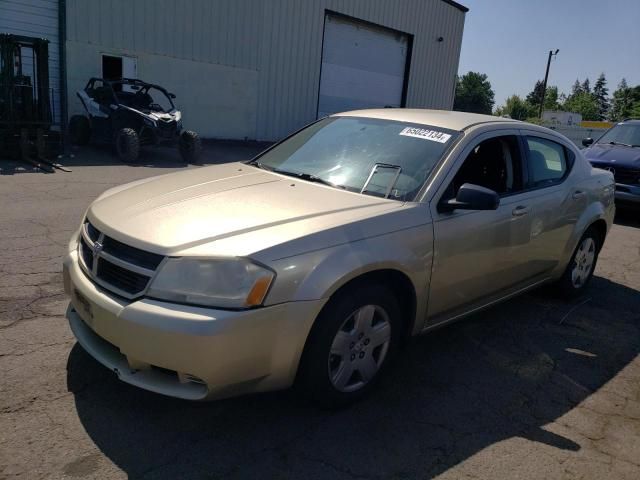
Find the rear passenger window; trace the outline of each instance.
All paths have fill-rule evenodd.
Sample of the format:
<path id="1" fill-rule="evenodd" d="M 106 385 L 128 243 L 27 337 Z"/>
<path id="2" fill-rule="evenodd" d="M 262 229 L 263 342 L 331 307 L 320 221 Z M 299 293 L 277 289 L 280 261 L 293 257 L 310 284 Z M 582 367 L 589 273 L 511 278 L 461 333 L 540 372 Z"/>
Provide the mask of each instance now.
<path id="1" fill-rule="evenodd" d="M 529 185 L 533 187 L 544 186 L 548 184 L 553 184 L 559 181 L 564 177 L 568 170 L 567 152 L 564 146 L 552 141 L 535 137 L 526 137 L 528 149 L 528 161 Z"/>

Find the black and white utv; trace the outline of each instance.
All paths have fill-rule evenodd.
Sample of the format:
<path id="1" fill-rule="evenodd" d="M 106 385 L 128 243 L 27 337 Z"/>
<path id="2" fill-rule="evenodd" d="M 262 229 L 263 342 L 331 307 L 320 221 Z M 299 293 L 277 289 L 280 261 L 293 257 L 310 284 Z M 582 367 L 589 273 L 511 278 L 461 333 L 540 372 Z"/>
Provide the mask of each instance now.
<path id="1" fill-rule="evenodd" d="M 76 93 L 87 111 L 87 116 L 81 115 L 72 116 L 69 123 L 69 134 L 72 144 L 85 145 L 90 142 L 113 144 L 116 153 L 123 162 L 133 162 L 137 160 L 141 146 L 177 143 L 183 160 L 189 163 L 197 163 L 201 152 L 201 141 L 196 132 L 182 129 L 181 112 L 175 108 L 173 100 L 176 96 L 162 87 L 136 79 L 107 80 L 99 78 L 91 78 L 84 89 Z"/>

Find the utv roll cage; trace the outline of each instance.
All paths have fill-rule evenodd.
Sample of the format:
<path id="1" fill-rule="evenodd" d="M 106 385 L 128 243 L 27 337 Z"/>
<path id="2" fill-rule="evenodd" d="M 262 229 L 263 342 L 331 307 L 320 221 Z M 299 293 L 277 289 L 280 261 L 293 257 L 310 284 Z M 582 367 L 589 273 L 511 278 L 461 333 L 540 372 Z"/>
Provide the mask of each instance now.
<path id="1" fill-rule="evenodd" d="M 177 97 L 160 85 L 149 83 L 139 79 L 134 79 L 126 78 L 111 80 L 95 77 L 91 77 L 87 83 L 84 89 L 87 94 L 101 104 L 123 104 L 135 108 L 146 107 L 151 102 L 147 92 L 151 89 L 155 89 L 163 93 L 166 97 L 172 110 L 176 108 L 172 100 Z M 128 86 L 136 92 L 128 92 L 123 90 L 122 86 Z M 95 83 L 102 83 L 102 86 L 95 87 Z M 138 102 L 137 95 L 141 96 Z"/>

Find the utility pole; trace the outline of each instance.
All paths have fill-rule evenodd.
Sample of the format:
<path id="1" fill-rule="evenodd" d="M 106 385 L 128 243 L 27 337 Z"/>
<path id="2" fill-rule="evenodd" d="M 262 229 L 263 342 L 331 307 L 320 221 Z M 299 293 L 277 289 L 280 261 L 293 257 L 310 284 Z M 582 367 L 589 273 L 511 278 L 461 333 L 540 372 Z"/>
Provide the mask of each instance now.
<path id="1" fill-rule="evenodd" d="M 548 55 L 548 59 L 544 81 L 543 86 L 541 102 L 539 112 L 539 117 L 541 120 L 543 111 L 546 91 L 549 72 L 550 64 L 552 57 L 557 55 L 560 49 L 556 49 L 554 53 L 551 49 Z"/>

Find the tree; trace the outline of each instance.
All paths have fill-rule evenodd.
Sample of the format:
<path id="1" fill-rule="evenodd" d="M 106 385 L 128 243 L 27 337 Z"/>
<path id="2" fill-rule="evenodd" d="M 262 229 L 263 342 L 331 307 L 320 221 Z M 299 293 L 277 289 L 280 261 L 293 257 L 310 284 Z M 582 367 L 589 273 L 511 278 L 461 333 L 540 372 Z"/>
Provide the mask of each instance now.
<path id="1" fill-rule="evenodd" d="M 582 92 L 582 86 L 579 80 L 577 78 L 572 87 L 572 91 L 570 96 L 572 96 L 578 94 Z"/>
<path id="2" fill-rule="evenodd" d="M 534 89 L 527 95 L 526 100 L 530 105 L 539 107 L 542 100 L 544 84 L 541 80 L 537 80 L 535 84 Z"/>
<path id="3" fill-rule="evenodd" d="M 548 87 L 545 95 L 544 104 L 544 110 L 560 110 L 561 106 L 559 103 L 559 95 L 557 85 Z"/>
<path id="4" fill-rule="evenodd" d="M 524 120 L 537 114 L 535 107 L 531 106 L 527 101 L 523 100 L 517 95 L 513 95 L 507 99 L 504 106 L 500 107 L 496 110 L 496 115 L 501 116 L 508 116 L 513 119 L 520 120 Z"/>
<path id="5" fill-rule="evenodd" d="M 458 77 L 456 85 L 456 92 L 454 104 L 454 110 L 476 113 L 487 114 L 491 114 L 495 102 L 493 90 L 486 74 L 482 74 L 477 72 L 469 72 L 462 77 Z"/>
<path id="6" fill-rule="evenodd" d="M 606 86 L 606 81 L 605 74 L 601 73 L 596 82 L 593 90 L 593 94 L 596 99 L 598 106 L 598 112 L 599 120 L 606 120 L 608 112 L 610 107 L 610 103 L 608 97 L 609 90 Z"/>
<path id="7" fill-rule="evenodd" d="M 599 109 L 598 104 L 594 95 L 583 91 L 568 98 L 564 105 L 565 110 L 572 112 L 581 114 L 583 120 L 599 120 Z"/>
<path id="8" fill-rule="evenodd" d="M 631 113 L 631 117 L 636 118 L 640 118 L 640 84 L 631 89 L 632 108 Z"/>
<path id="9" fill-rule="evenodd" d="M 633 96 L 632 98 L 633 89 L 629 88 L 625 78 L 623 78 L 618 86 L 617 90 L 613 94 L 613 98 L 609 114 L 609 121 L 619 121 L 630 116 L 633 109 Z"/>
<path id="10" fill-rule="evenodd" d="M 590 82 L 588 78 L 588 76 L 584 81 L 581 86 L 581 90 L 586 93 L 591 93 Z"/>

